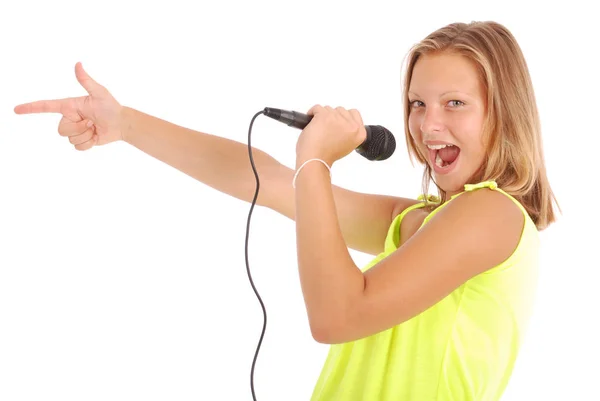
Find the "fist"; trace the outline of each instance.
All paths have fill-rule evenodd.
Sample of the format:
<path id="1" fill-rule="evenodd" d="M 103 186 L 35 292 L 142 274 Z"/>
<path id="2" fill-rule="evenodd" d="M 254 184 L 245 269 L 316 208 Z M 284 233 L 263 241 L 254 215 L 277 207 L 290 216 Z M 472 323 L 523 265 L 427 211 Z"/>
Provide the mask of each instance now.
<path id="1" fill-rule="evenodd" d="M 307 113 L 312 119 L 302 132 L 296 145 L 297 163 L 301 163 L 310 158 L 320 158 L 330 165 L 347 155 L 361 145 L 366 140 L 366 130 L 360 114 L 356 109 L 346 109 L 342 107 L 333 108 L 329 106 L 314 105 Z"/>

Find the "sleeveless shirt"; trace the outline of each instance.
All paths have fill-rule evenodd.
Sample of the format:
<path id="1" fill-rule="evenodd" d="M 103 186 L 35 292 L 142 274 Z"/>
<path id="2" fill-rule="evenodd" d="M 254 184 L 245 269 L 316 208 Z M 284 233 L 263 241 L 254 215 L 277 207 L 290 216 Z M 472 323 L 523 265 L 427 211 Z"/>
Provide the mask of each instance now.
<path id="1" fill-rule="evenodd" d="M 432 211 L 423 221 L 421 228 L 440 210 L 455 198 L 466 192 L 486 187 L 501 192 L 510 198 L 524 213 L 525 221 L 519 242 L 511 256 L 498 265 L 468 280 L 446 297 L 418 315 L 392 328 L 352 342 L 331 345 L 323 367 L 312 394 L 311 401 L 498 401 L 509 381 L 532 312 L 537 276 L 539 241 L 537 228 L 522 205 L 514 198 L 497 187 L 493 180 L 465 186 L 465 191 L 455 195 Z M 400 241 L 400 225 L 404 216 L 411 210 L 427 205 L 439 198 L 419 196 L 422 201 L 406 209 L 393 219 L 387 234 L 384 250 L 364 267 L 365 271 L 396 250 Z"/>

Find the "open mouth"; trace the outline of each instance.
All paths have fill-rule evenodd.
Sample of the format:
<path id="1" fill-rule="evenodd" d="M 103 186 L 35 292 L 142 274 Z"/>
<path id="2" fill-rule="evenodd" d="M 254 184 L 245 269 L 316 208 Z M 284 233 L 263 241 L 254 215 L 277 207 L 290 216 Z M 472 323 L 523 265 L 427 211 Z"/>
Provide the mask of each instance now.
<path id="1" fill-rule="evenodd" d="M 448 144 L 444 144 L 440 145 L 428 145 L 429 154 L 430 160 L 433 166 L 435 171 L 441 173 L 447 172 L 451 170 L 457 162 L 460 152 L 460 148 L 454 145 Z"/>

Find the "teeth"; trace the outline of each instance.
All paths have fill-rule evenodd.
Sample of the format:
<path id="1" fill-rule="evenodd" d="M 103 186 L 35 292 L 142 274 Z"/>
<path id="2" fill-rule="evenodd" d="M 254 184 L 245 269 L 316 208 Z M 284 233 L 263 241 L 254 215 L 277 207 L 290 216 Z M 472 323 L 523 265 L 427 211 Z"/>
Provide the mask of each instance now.
<path id="1" fill-rule="evenodd" d="M 433 150 L 437 150 L 442 149 L 446 147 L 452 146 L 454 145 L 446 144 L 443 144 L 439 145 L 427 145 L 428 148 Z"/>
<path id="2" fill-rule="evenodd" d="M 438 154 L 436 156 L 435 162 L 438 167 L 443 167 L 443 161 L 440 157 L 438 152 Z"/>

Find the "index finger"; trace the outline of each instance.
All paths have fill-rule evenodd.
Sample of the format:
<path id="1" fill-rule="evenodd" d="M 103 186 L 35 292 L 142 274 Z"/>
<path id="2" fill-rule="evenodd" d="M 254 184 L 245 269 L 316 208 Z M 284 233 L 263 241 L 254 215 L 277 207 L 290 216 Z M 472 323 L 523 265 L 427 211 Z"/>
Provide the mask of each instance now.
<path id="1" fill-rule="evenodd" d="M 354 120 L 360 125 L 358 126 L 363 126 L 364 124 L 362 117 L 359 111 L 355 109 L 350 109 L 349 111 Z"/>
<path id="2" fill-rule="evenodd" d="M 13 109 L 16 114 L 47 113 L 61 113 L 63 106 L 67 101 L 67 99 L 63 99 L 59 100 L 43 100 L 22 104 L 18 105 Z"/>
<path id="3" fill-rule="evenodd" d="M 308 110 L 306 114 L 310 116 L 313 116 L 318 113 L 324 110 L 325 110 L 325 108 L 318 104 L 316 104 Z"/>

